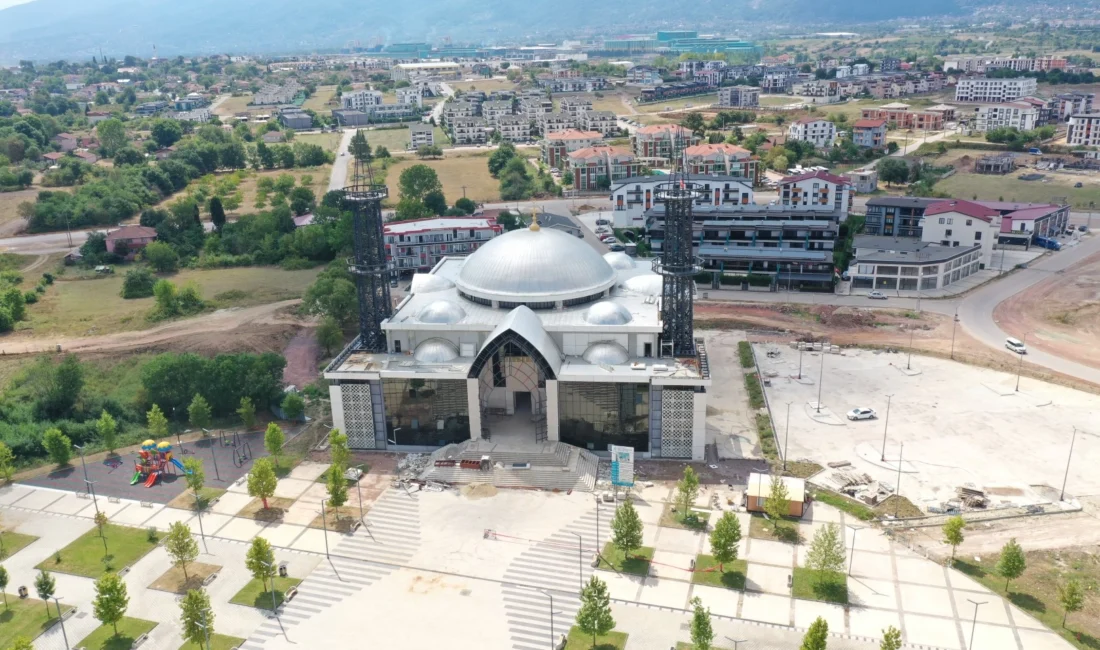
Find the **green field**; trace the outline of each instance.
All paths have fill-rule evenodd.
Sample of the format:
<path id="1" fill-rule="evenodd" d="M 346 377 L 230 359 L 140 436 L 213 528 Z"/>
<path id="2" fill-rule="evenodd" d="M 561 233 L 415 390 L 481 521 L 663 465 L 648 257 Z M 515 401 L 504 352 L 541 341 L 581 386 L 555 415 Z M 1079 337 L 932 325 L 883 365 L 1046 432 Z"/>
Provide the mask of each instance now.
<path id="1" fill-rule="evenodd" d="M 43 601 L 33 598 L 21 599 L 13 594 L 6 594 L 7 606 L 0 610 L 0 648 L 9 648 L 15 638 L 22 636 L 33 639 L 42 633 L 53 623 L 57 621 L 57 611 L 55 602 L 49 603 L 50 613 L 48 617 L 46 605 Z M 62 611 L 68 611 L 71 607 L 62 603 Z"/>
<path id="2" fill-rule="evenodd" d="M 495 90 L 516 90 L 518 85 L 506 79 L 484 78 L 478 78 L 473 80 L 465 80 L 449 82 L 453 89 L 466 91 L 471 90 L 475 90 L 484 91 L 488 93 Z"/>
<path id="3" fill-rule="evenodd" d="M 36 536 L 23 534 L 11 531 L 2 531 L 0 534 L 0 542 L 2 542 L 3 549 L 0 553 L 0 559 L 6 559 L 14 555 L 24 548 L 38 539 Z"/>
<path id="4" fill-rule="evenodd" d="M 319 145 L 327 151 L 335 152 L 339 145 L 342 135 L 340 131 L 335 132 L 321 133 L 307 133 L 297 134 L 294 139 L 295 142 L 300 142 Z"/>
<path id="5" fill-rule="evenodd" d="M 157 626 L 156 622 L 140 619 L 125 617 L 117 624 L 118 630 L 116 635 L 113 626 L 102 625 L 78 643 L 76 647 L 82 647 L 88 650 L 130 650 L 135 640 L 143 634 L 149 633 Z"/>
<path id="6" fill-rule="evenodd" d="M 997 200 L 1026 202 L 1049 203 L 1056 197 L 1067 197 L 1069 204 L 1078 209 L 1088 209 L 1089 203 L 1100 204 L 1100 185 L 1095 178 L 1061 173 L 1045 174 L 1044 180 L 1034 181 L 1023 181 L 1016 178 L 1020 174 L 1031 170 L 1018 170 L 1013 173 L 1005 175 L 990 175 L 967 173 L 958 173 L 937 183 L 935 189 L 956 198 L 964 199 Z M 1073 188 L 1074 182 L 1082 182 L 1084 186 L 1080 188 Z"/>
<path id="7" fill-rule="evenodd" d="M 245 639 L 223 635 L 215 633 L 209 640 L 209 650 L 232 650 L 244 643 Z M 196 644 L 188 642 L 180 646 L 179 650 L 207 650 L 207 646 L 205 643 L 201 644 Z"/>
<path id="8" fill-rule="evenodd" d="M 107 543 L 107 557 L 109 564 L 104 561 L 104 547 L 98 528 L 93 528 L 61 550 L 54 556 L 49 556 L 34 568 L 54 572 L 65 573 L 94 578 L 98 578 L 109 570 L 114 571 L 133 565 L 155 547 L 157 543 L 148 541 L 147 531 L 143 529 L 109 524 L 103 527 Z M 56 560 L 60 555 L 60 563 Z"/>
<path id="9" fill-rule="evenodd" d="M 797 566 L 793 571 L 793 582 L 792 595 L 797 598 L 837 603 L 846 605 L 848 601 L 847 576 L 843 573 L 831 572 L 823 572 Z"/>
<path id="10" fill-rule="evenodd" d="M 310 109 L 319 113 L 328 111 L 337 106 L 329 103 L 335 96 L 336 86 L 318 86 L 314 94 L 305 101 L 302 106 L 303 109 Z"/>
<path id="11" fill-rule="evenodd" d="M 252 93 L 246 93 L 239 96 L 230 97 L 220 104 L 213 112 L 219 116 L 231 116 L 237 113 L 249 110 L 248 104 L 252 98 Z"/>
<path id="12" fill-rule="evenodd" d="M 628 634 L 622 632 L 612 631 L 605 635 L 597 636 L 593 645 L 593 637 L 583 632 L 578 627 L 572 627 L 568 634 L 565 650 L 625 650 L 628 638 Z"/>
<path id="13" fill-rule="evenodd" d="M 693 583 L 738 590 L 744 590 L 747 571 L 747 561 L 739 559 L 723 564 L 724 572 L 719 570 L 719 564 L 712 555 L 701 554 L 697 556 L 695 570 L 690 578 Z"/>
<path id="14" fill-rule="evenodd" d="M 646 113 L 653 113 L 662 112 L 666 110 L 675 110 L 689 108 L 698 108 L 717 103 L 718 99 L 718 94 L 708 94 L 702 95 L 662 101 L 646 104 L 637 105 L 636 108 L 639 112 Z"/>
<path id="15" fill-rule="evenodd" d="M 479 155 L 470 155 L 448 156 L 441 159 L 420 160 L 414 157 L 403 159 L 389 168 L 386 179 L 390 195 L 389 204 L 396 204 L 399 196 L 398 183 L 401 171 L 415 164 L 425 164 L 435 170 L 443 187 L 444 194 L 449 204 L 464 196 L 462 186 L 465 186 L 465 196 L 477 202 L 499 201 L 499 181 L 491 176 L 487 168 L 488 156 L 487 152 Z"/>
<path id="16" fill-rule="evenodd" d="M 619 548 L 608 542 L 603 549 L 598 568 L 629 574 L 643 576 L 648 575 L 650 565 L 654 552 L 653 547 L 643 547 L 635 549 L 628 558 Z"/>

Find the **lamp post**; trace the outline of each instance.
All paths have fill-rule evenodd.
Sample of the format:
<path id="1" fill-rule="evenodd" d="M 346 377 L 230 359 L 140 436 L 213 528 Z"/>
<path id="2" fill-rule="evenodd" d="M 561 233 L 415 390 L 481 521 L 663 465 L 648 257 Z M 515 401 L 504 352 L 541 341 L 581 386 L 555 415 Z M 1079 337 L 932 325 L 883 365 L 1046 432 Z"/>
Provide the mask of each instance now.
<path id="1" fill-rule="evenodd" d="M 787 402 L 785 433 L 783 456 L 783 471 L 786 472 L 787 455 L 789 436 L 789 419 L 792 402 Z"/>
<path id="2" fill-rule="evenodd" d="M 799 342 L 799 364 L 798 377 L 799 381 L 802 378 L 801 373 L 802 368 L 803 346 L 801 342 Z"/>
<path id="3" fill-rule="evenodd" d="M 330 557 L 329 547 L 327 537 L 327 517 L 325 508 L 325 504 L 328 499 L 322 499 L 321 503 L 322 513 L 322 521 L 324 530 L 324 534 L 325 552 L 326 557 Z"/>
<path id="4" fill-rule="evenodd" d="M 578 533 L 572 532 L 578 539 L 579 546 L 578 549 L 578 572 L 579 590 L 583 590 L 583 537 Z"/>
<path id="5" fill-rule="evenodd" d="M 601 554 L 602 547 L 600 541 L 600 498 L 597 494 L 595 498 L 596 510 L 596 520 L 597 524 L 596 528 L 597 548 L 597 554 Z"/>
<path id="6" fill-rule="evenodd" d="M 904 448 L 904 443 L 902 442 L 900 447 L 898 463 L 898 476 L 895 490 L 895 496 L 897 497 L 895 500 L 895 516 L 897 518 L 900 507 L 901 496 L 900 493 L 900 486 L 902 463 Z"/>
<path id="7" fill-rule="evenodd" d="M 67 633 L 65 629 L 62 613 L 59 602 L 59 597 L 55 595 L 53 597 L 58 611 L 59 623 L 62 631 L 63 637 L 64 642 L 66 650 L 69 650 L 70 647 L 67 638 Z"/>
<path id="8" fill-rule="evenodd" d="M 202 515 L 203 505 L 200 497 L 198 491 L 195 491 L 195 503 L 200 531 L 200 535 L 202 539 L 204 548 L 209 555 L 209 550 L 205 539 L 205 535 L 202 520 Z"/>
<path id="9" fill-rule="evenodd" d="M 885 419 L 883 443 L 880 460 L 885 463 L 885 448 L 886 444 L 888 427 L 890 407 L 892 399 L 893 394 L 887 394 L 888 401 Z"/>
<path id="10" fill-rule="evenodd" d="M 274 573 L 270 581 L 271 589 L 272 612 L 275 617 L 278 618 L 277 606 L 275 592 L 275 576 Z M 267 568 L 275 569 L 274 564 L 261 560 L 261 563 Z"/>
<path id="11" fill-rule="evenodd" d="M 84 477 L 84 481 L 87 487 L 91 485 L 86 467 L 84 447 L 86 447 L 86 443 L 84 446 L 79 446 L 74 444 L 73 446 L 80 452 Z M 97 514 L 99 513 L 97 500 L 93 489 L 91 493 L 95 510 Z"/>
<path id="12" fill-rule="evenodd" d="M 974 614 L 972 623 L 972 627 L 969 644 L 968 645 L 968 650 L 973 650 L 973 645 L 974 635 L 976 627 L 976 620 L 978 608 L 981 605 L 987 604 L 988 601 L 975 601 L 969 598 L 966 600 L 974 605 Z"/>
<path id="13" fill-rule="evenodd" d="M 360 474 L 356 481 L 356 485 L 359 504 L 360 516 L 360 522 L 364 524 L 364 515 L 362 498 L 360 482 L 362 474 L 362 465 L 356 467 L 360 470 Z"/>
<path id="14" fill-rule="evenodd" d="M 206 618 L 205 610 L 200 612 L 202 620 L 202 622 L 197 624 L 203 629 L 206 645 L 206 650 L 210 650 L 210 638 L 209 631 L 208 627 L 206 623 L 207 619 Z"/>
<path id="15" fill-rule="evenodd" d="M 1077 433 L 1077 427 L 1073 426 L 1073 434 L 1071 438 L 1071 444 L 1069 450 L 1063 484 L 1060 497 L 1060 501 L 1064 500 L 1065 489 L 1068 479 L 1068 472 L 1070 468 L 1076 435 Z"/>
<path id="16" fill-rule="evenodd" d="M 856 535 L 858 532 L 859 528 L 848 526 L 853 532 L 852 539 L 852 546 L 850 556 L 850 560 L 849 564 L 848 575 L 851 576 L 851 574 L 854 562 L 854 556 Z"/>
<path id="17" fill-rule="evenodd" d="M 554 650 L 555 644 L 554 642 L 555 638 L 554 613 L 553 597 L 551 593 L 542 589 L 536 589 L 541 593 L 549 598 L 550 604 L 550 614 L 551 618 L 550 635 L 550 646 L 551 650 Z"/>
<path id="18" fill-rule="evenodd" d="M 1019 357 L 1018 369 L 1015 390 L 1017 392 L 1019 391 L 1020 377 L 1022 370 L 1022 365 L 1024 352 L 1018 353 Z M 1021 342 L 1025 350 L 1026 348 L 1026 339 L 1028 334 L 1029 333 L 1025 332 Z"/>
<path id="19" fill-rule="evenodd" d="M 220 475 L 216 460 L 215 446 L 213 438 L 210 438 L 211 443 L 210 446 L 214 468 L 215 470 L 217 480 L 221 482 Z M 209 431 L 205 429 L 202 430 L 206 433 L 209 433 Z"/>
<path id="20" fill-rule="evenodd" d="M 910 328 L 910 338 L 908 354 L 907 359 L 907 370 L 911 369 L 911 358 L 913 343 L 913 337 L 915 332 L 915 328 Z"/>
<path id="21" fill-rule="evenodd" d="M 959 307 L 956 307 L 953 320 L 951 344 L 950 359 L 953 360 L 953 353 L 955 342 L 957 324 L 959 320 L 958 315 L 958 311 Z"/>
<path id="22" fill-rule="evenodd" d="M 821 407 L 823 376 L 824 361 L 826 353 L 822 350 L 820 371 L 819 372 L 819 387 L 818 398 L 816 407 L 816 411 L 820 414 Z"/>

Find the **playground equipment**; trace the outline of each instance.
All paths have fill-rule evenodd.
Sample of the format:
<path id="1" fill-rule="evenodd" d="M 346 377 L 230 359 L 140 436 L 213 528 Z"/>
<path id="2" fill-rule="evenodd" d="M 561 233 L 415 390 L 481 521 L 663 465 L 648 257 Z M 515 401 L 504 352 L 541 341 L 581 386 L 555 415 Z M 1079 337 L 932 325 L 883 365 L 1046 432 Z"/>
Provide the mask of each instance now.
<path id="1" fill-rule="evenodd" d="M 239 468 L 243 466 L 248 460 L 252 458 L 252 453 L 250 445 L 247 441 L 242 444 L 235 447 L 233 459 L 234 465 Z"/>
<path id="2" fill-rule="evenodd" d="M 135 466 L 135 473 L 130 484 L 135 485 L 139 481 L 144 480 L 145 487 L 152 487 L 160 476 L 164 473 L 169 463 L 186 474 L 192 473 L 173 457 L 171 444 L 164 441 L 157 443 L 150 439 L 143 442 Z"/>

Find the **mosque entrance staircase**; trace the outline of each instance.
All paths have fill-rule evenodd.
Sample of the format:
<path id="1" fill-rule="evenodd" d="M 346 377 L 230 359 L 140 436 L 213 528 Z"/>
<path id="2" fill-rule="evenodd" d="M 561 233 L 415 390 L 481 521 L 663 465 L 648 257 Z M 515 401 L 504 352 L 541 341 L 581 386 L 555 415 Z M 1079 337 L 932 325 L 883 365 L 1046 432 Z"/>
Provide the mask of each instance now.
<path id="1" fill-rule="evenodd" d="M 432 453 L 427 467 L 421 475 L 421 479 L 452 484 L 489 483 L 500 488 L 593 491 L 600 459 L 589 451 L 561 442 L 540 442 L 518 445 L 479 439 L 445 446 Z"/>

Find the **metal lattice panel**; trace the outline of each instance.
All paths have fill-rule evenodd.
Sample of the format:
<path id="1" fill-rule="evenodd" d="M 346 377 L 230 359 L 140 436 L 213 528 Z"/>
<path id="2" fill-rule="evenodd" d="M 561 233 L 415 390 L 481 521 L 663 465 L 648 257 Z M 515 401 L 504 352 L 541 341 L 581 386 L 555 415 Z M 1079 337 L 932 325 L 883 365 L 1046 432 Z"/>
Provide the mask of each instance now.
<path id="1" fill-rule="evenodd" d="M 354 449 L 372 449 L 376 447 L 374 415 L 370 385 L 365 383 L 346 383 L 341 385 L 341 395 L 343 407 L 345 433 L 348 438 L 348 447 Z"/>
<path id="2" fill-rule="evenodd" d="M 354 276 L 357 289 L 359 310 L 360 350 L 382 352 L 387 350 L 386 339 L 380 324 L 393 313 L 389 287 L 389 267 L 386 259 L 381 204 L 388 195 L 387 186 L 376 183 L 370 163 L 371 158 L 369 146 L 360 130 L 353 138 L 350 147 L 354 160 L 350 185 L 344 189 L 343 208 L 352 212 L 354 257 L 347 260 L 350 273 Z"/>
<path id="3" fill-rule="evenodd" d="M 662 397 L 661 416 L 661 456 L 667 458 L 690 458 L 692 454 L 692 449 L 694 418 L 694 393 L 691 389 L 685 390 L 664 388 Z"/>

